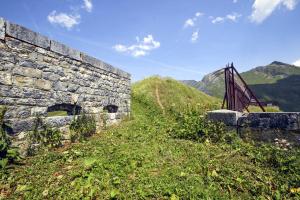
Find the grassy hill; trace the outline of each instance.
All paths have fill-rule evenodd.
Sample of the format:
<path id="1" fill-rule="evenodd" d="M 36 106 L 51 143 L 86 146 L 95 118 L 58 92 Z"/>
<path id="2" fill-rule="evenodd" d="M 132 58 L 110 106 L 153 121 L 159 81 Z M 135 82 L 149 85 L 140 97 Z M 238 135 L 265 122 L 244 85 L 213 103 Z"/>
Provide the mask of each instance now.
<path id="1" fill-rule="evenodd" d="M 192 126 L 181 124 L 173 116 L 172 112 L 180 111 L 184 113 L 185 105 L 200 107 L 204 110 L 219 104 L 218 100 L 183 84 L 173 80 L 156 77 L 152 77 L 133 84 L 132 101 L 132 118 L 126 120 L 118 126 L 112 127 L 96 134 L 85 142 L 71 144 L 63 148 L 48 152 L 42 152 L 25 160 L 21 164 L 12 166 L 5 171 L 1 171 L 0 186 L 0 198 L 15 199 L 173 199 L 273 199 L 288 199 L 297 198 L 297 187 L 300 187 L 299 153 L 291 151 L 285 151 L 265 146 L 259 146 L 244 142 L 237 138 L 234 133 L 227 135 L 225 140 L 214 141 L 207 137 L 203 140 L 176 139 L 171 131 L 175 124 L 180 130 L 193 131 Z M 185 119 L 195 125 L 193 120 L 202 117 L 197 115 L 183 115 Z M 204 130 L 204 134 L 210 134 Z"/>
<path id="2" fill-rule="evenodd" d="M 250 87 L 261 101 L 273 102 L 279 106 L 280 110 L 287 111 L 300 111 L 300 93 L 298 92 L 300 88 L 300 67 L 276 61 L 275 61 L 268 65 L 257 67 L 253 69 L 246 72 L 241 73 L 241 75 L 249 85 Z M 224 75 L 221 73 L 216 76 L 212 76 L 211 74 L 206 75 L 200 82 L 190 85 L 208 94 L 219 98 L 223 98 L 224 92 Z M 188 84 L 191 82 L 184 82 Z"/>
<path id="3" fill-rule="evenodd" d="M 162 106 L 166 109 L 170 109 L 172 108 L 179 109 L 183 106 L 187 106 L 188 105 L 192 106 L 199 105 L 205 106 L 207 107 L 220 105 L 220 100 L 214 97 L 208 95 L 202 92 L 200 92 L 196 89 L 192 87 L 188 87 L 185 85 L 179 82 L 169 78 L 150 77 L 150 78 L 138 82 L 133 85 L 133 93 L 148 99 L 153 102 L 155 102 L 158 106 L 160 105 L 156 102 L 160 102 Z"/>

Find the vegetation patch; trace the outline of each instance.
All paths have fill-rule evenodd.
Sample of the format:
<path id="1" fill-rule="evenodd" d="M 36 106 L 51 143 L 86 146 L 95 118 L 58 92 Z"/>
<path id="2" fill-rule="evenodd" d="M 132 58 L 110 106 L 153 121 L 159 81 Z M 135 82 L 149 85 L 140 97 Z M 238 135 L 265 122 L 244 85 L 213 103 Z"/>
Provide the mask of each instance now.
<path id="1" fill-rule="evenodd" d="M 68 116 L 68 115 L 67 111 L 51 111 L 53 112 L 48 112 L 47 115 L 47 117 L 64 116 Z"/>
<path id="2" fill-rule="evenodd" d="M 17 149 L 10 147 L 11 143 L 10 139 L 5 130 L 4 117 L 5 114 L 7 110 L 6 107 L 0 107 L 0 170 L 1 170 L 5 169 L 7 165 L 15 162 L 19 160 L 20 158 Z"/>
<path id="3" fill-rule="evenodd" d="M 132 120 L 125 121 L 117 127 L 109 128 L 101 133 L 97 133 L 82 143 L 75 143 L 70 146 L 50 152 L 43 152 L 26 160 L 25 165 L 12 167 L 7 174 L 3 174 L 0 180 L 0 191 L 1 197 L 9 199 L 300 199 L 300 171 L 299 167 L 300 153 L 298 149 L 287 151 L 268 145 L 261 145 L 243 141 L 233 132 L 224 131 L 221 124 L 214 127 L 208 126 L 201 116 L 209 106 L 214 106 L 213 99 L 199 92 L 194 96 L 188 96 L 194 91 L 180 84 L 182 94 L 175 95 L 179 83 L 173 80 L 154 77 L 137 83 L 133 86 L 132 105 Z M 166 110 L 164 114 L 155 97 L 155 89 L 158 85 L 160 93 L 160 100 Z M 189 101 L 190 107 L 183 108 L 179 105 Z M 198 106 L 201 98 L 206 106 Z M 215 132 L 222 135 L 217 136 Z"/>
<path id="4" fill-rule="evenodd" d="M 62 139 L 62 133 L 56 128 L 52 128 L 45 124 L 42 119 L 38 115 L 35 120 L 34 127 L 33 131 L 28 132 L 28 138 L 29 146 L 28 144 L 27 154 L 29 155 L 33 155 L 35 154 L 37 150 L 44 149 L 51 149 L 59 147 L 63 144 L 61 143 Z"/>
<path id="5" fill-rule="evenodd" d="M 96 133 L 96 122 L 94 116 L 83 113 L 83 114 L 74 117 L 74 118 L 70 125 L 71 139 L 72 142 L 79 140 L 81 141 L 92 135 Z"/>

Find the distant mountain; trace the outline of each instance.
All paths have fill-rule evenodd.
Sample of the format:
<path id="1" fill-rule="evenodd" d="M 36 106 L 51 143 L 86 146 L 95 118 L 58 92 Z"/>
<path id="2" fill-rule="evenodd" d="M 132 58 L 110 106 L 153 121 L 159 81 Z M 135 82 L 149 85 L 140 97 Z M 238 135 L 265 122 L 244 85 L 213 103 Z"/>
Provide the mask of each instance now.
<path id="1" fill-rule="evenodd" d="M 276 61 L 275 61 L 265 66 L 260 66 L 245 72 L 241 73 L 241 75 L 245 80 L 250 87 L 261 101 L 273 102 L 279 106 L 281 110 L 286 111 L 300 111 L 300 67 Z M 191 80 L 187 81 L 181 81 L 184 83 L 194 87 L 208 94 L 219 98 L 223 98 L 224 94 L 224 76 L 223 72 L 218 74 L 209 74 L 203 77 L 203 79 L 199 82 Z"/>

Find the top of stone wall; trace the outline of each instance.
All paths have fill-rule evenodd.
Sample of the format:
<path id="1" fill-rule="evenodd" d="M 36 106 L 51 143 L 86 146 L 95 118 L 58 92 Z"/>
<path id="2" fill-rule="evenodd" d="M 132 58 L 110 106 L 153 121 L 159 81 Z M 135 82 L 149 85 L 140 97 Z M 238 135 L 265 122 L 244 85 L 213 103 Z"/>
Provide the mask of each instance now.
<path id="1" fill-rule="evenodd" d="M 77 50 L 71 48 L 65 45 L 54 40 L 50 40 L 49 38 L 38 33 L 16 24 L 10 22 L 0 17 L 0 39 L 4 40 L 5 36 L 9 36 L 25 42 L 34 45 L 51 51 L 73 59 L 78 60 L 111 73 L 121 76 L 125 78 L 130 79 L 130 74 L 120 69 L 114 67 L 100 60 L 93 57 L 87 55 Z"/>

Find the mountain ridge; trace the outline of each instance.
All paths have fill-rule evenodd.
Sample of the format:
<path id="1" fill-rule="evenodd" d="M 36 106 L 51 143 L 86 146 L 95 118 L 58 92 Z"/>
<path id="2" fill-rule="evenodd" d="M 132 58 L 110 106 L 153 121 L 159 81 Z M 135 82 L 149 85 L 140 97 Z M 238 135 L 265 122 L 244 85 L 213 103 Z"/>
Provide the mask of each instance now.
<path id="1" fill-rule="evenodd" d="M 300 94 L 298 94 L 300 90 L 300 67 L 282 62 L 278 61 L 274 61 L 269 64 L 264 66 L 258 66 L 247 71 L 240 73 L 241 75 L 249 86 L 254 92 L 261 101 L 271 102 L 278 105 L 282 111 L 300 111 L 300 105 L 298 105 L 300 101 Z M 193 80 L 187 81 L 182 81 L 182 82 L 198 89 L 208 94 L 219 98 L 223 98 L 224 94 L 224 78 L 223 73 L 211 73 L 204 76 L 201 81 L 195 82 Z M 279 90 L 284 93 L 278 93 Z"/>

